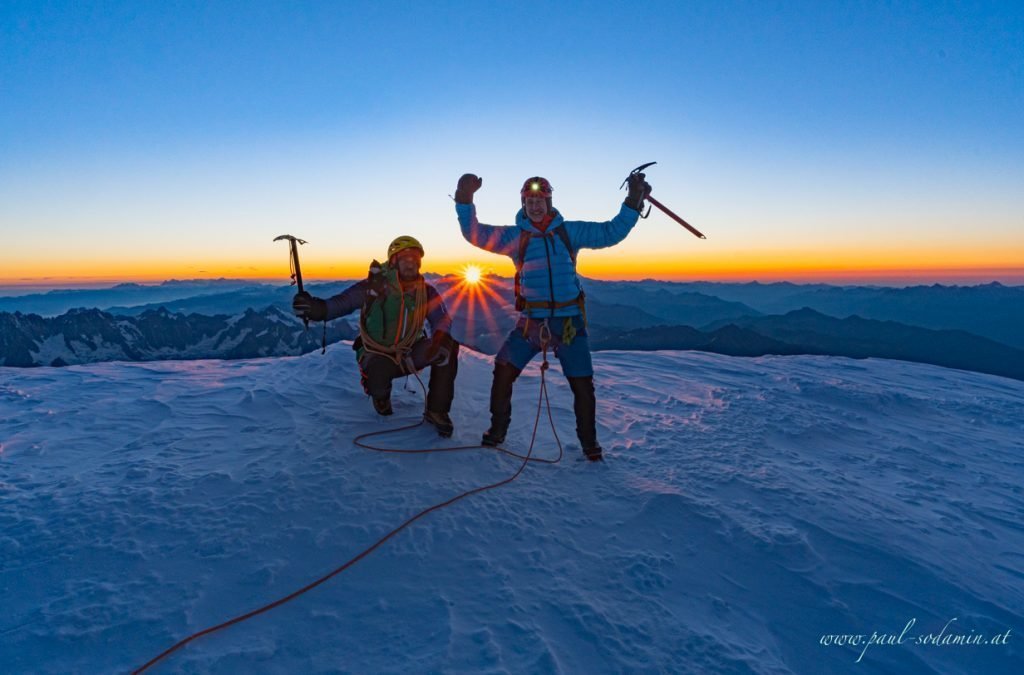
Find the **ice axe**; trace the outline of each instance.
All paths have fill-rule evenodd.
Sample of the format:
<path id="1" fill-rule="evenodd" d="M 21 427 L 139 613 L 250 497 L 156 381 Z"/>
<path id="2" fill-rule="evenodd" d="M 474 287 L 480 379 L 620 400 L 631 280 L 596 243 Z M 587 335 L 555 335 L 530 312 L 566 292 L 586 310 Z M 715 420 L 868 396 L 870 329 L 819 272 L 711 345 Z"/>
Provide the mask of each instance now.
<path id="1" fill-rule="evenodd" d="M 656 207 L 696 236 L 701 239 L 706 239 L 706 236 L 657 200 L 652 197 L 649 191 L 644 199 L 648 200 L 652 205 Z M 631 176 L 638 174 L 648 167 L 658 162 L 649 162 L 638 167 L 631 171 L 620 187 L 620 189 L 625 186 Z M 646 213 L 643 217 L 647 217 Z"/>
<path id="2" fill-rule="evenodd" d="M 297 285 L 299 294 L 304 291 L 298 253 L 298 244 L 304 244 L 308 242 L 291 235 L 286 234 L 277 237 L 272 241 L 288 240 L 290 245 L 290 253 L 291 285 Z M 304 324 L 308 330 L 308 319 L 303 318 Z"/>

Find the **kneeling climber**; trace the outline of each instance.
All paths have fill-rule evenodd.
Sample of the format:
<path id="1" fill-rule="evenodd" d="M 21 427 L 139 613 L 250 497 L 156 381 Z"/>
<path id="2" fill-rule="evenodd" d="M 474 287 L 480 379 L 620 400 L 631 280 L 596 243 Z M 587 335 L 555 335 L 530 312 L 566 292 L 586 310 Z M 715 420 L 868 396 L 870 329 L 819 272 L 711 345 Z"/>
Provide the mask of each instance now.
<path id="1" fill-rule="evenodd" d="M 451 319 L 437 290 L 425 281 L 419 270 L 425 249 L 414 237 L 402 236 L 391 242 L 386 263 L 373 262 L 368 277 L 327 300 L 315 297 L 304 291 L 295 295 L 292 305 L 297 316 L 314 321 L 326 321 L 345 316 L 360 308 L 360 335 L 353 344 L 362 376 L 362 384 L 378 415 L 393 414 L 391 402 L 392 380 L 431 366 L 424 421 L 434 426 L 441 436 L 451 436 L 454 428 L 449 415 L 454 394 L 454 384 L 457 373 L 459 344 L 451 337 Z M 430 324 L 431 336 L 428 340 L 424 330 L 424 321 Z"/>

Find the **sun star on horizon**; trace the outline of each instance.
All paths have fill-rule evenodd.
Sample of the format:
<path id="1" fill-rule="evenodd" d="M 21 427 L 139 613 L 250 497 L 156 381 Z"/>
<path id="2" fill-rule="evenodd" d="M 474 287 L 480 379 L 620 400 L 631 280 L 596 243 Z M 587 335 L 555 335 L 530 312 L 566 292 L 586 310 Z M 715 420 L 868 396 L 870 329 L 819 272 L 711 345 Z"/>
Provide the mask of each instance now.
<path id="1" fill-rule="evenodd" d="M 494 316 L 489 308 L 488 300 L 499 305 L 506 304 L 501 292 L 506 290 L 501 282 L 491 278 L 484 278 L 482 269 L 478 265 L 468 264 L 463 268 L 461 275 L 462 279 L 452 286 L 443 294 L 450 314 L 454 315 L 459 312 L 464 312 L 471 323 L 478 313 L 482 315 L 489 330 L 495 330 L 499 323 L 498 317 Z"/>

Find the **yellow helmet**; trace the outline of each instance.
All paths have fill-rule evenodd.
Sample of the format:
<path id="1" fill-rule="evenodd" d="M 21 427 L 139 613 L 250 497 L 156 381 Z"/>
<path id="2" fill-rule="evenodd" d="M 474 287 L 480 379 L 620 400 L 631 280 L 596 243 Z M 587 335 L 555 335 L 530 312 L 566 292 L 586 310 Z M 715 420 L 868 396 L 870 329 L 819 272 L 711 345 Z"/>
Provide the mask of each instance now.
<path id="1" fill-rule="evenodd" d="M 423 247 L 418 240 L 410 236 L 400 236 L 392 241 L 388 248 L 388 259 L 391 260 L 395 254 L 408 249 L 414 249 L 419 251 L 421 256 L 425 255 Z"/>

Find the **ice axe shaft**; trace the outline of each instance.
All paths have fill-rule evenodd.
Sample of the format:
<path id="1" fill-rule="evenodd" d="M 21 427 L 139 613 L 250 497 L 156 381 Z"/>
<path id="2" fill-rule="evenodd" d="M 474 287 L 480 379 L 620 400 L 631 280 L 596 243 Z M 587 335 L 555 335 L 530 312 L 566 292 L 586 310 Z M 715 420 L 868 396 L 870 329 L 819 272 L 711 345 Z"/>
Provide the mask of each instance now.
<path id="1" fill-rule="evenodd" d="M 648 193 L 645 198 L 649 202 L 692 233 L 700 239 L 706 239 L 706 236 L 673 212 L 653 197 Z"/>
<path id="2" fill-rule="evenodd" d="M 294 265 L 294 278 L 299 292 L 304 292 L 300 265 L 296 240 L 294 238 L 289 241 L 290 248 L 290 252 Z"/>
<path id="3" fill-rule="evenodd" d="M 305 241 L 291 235 L 286 234 L 278 236 L 274 240 L 275 242 L 284 239 L 289 240 L 291 265 L 292 269 L 291 279 L 297 286 L 299 294 L 304 291 L 298 252 L 297 244 L 305 244 Z M 303 322 L 306 329 L 308 329 L 309 320 L 303 317 Z"/>

